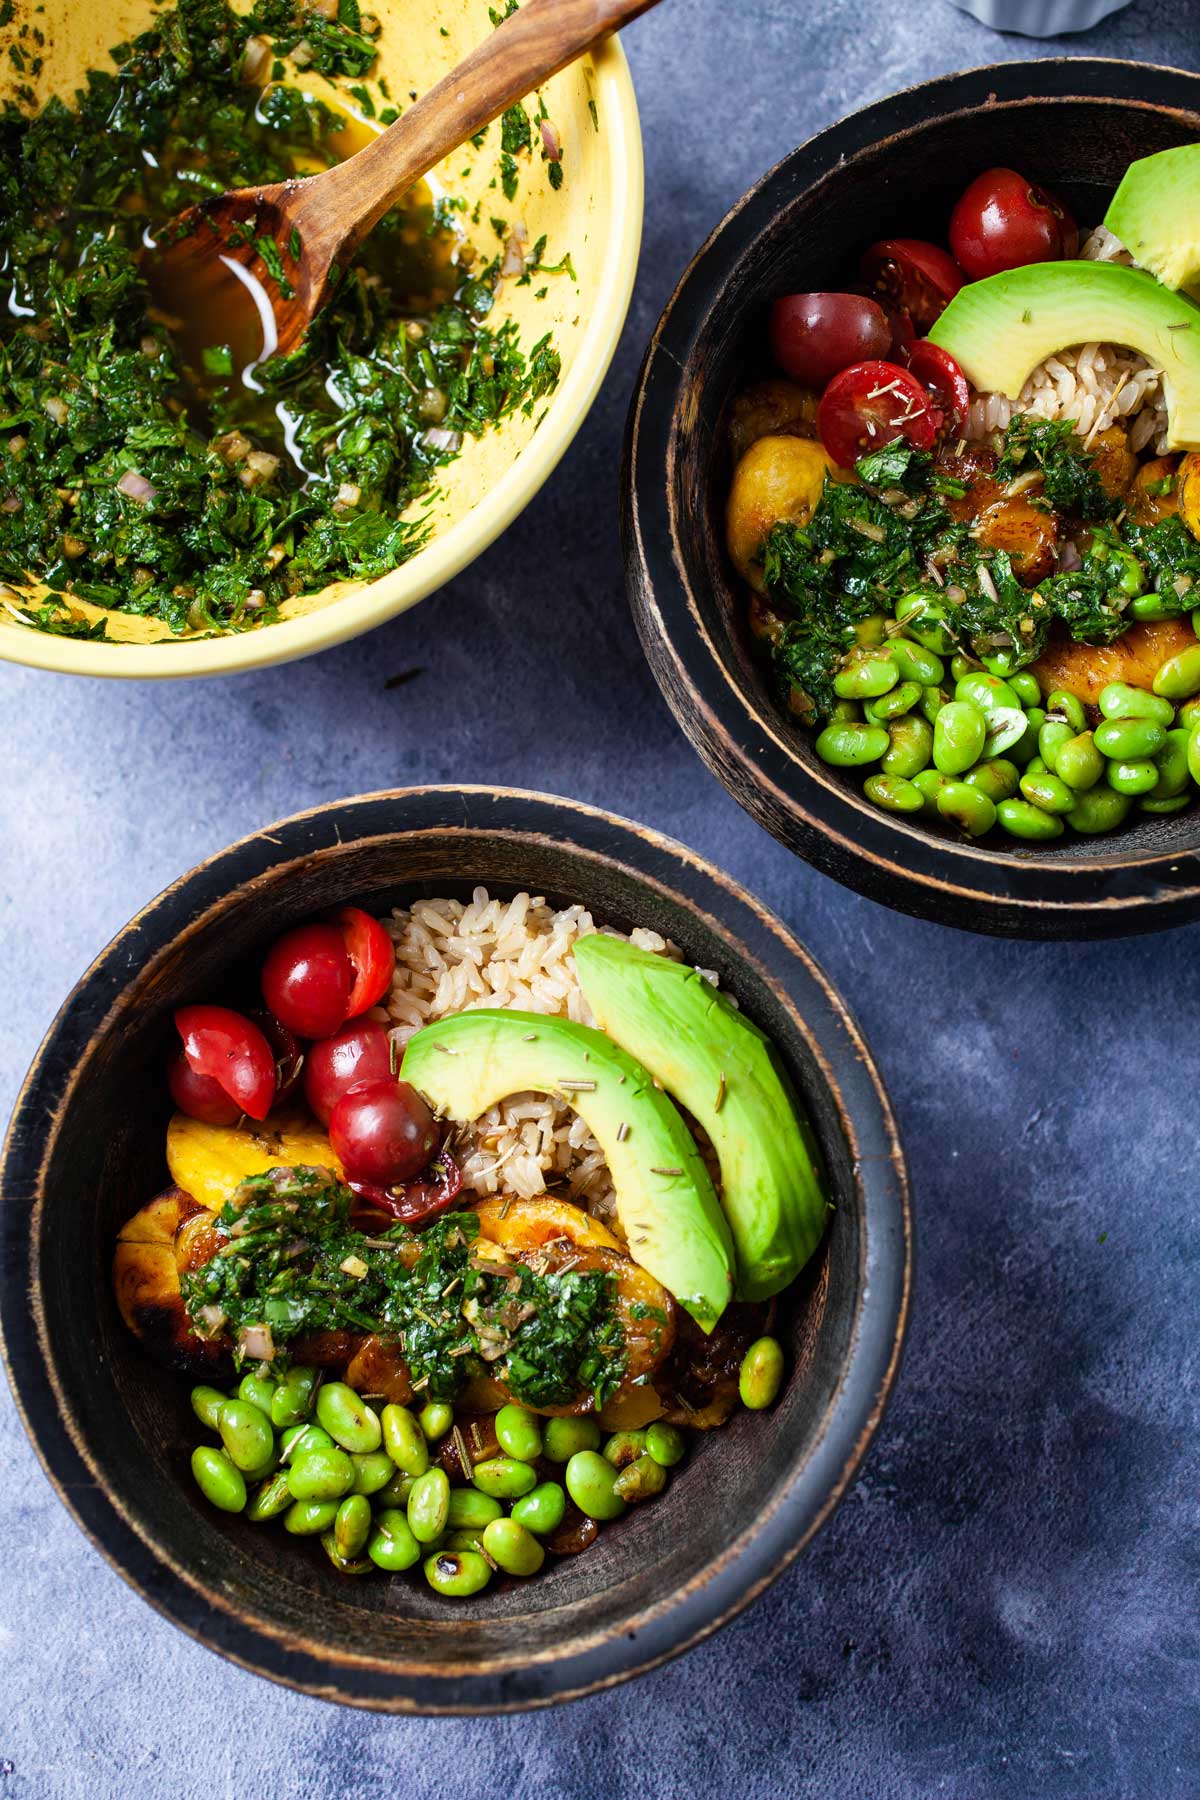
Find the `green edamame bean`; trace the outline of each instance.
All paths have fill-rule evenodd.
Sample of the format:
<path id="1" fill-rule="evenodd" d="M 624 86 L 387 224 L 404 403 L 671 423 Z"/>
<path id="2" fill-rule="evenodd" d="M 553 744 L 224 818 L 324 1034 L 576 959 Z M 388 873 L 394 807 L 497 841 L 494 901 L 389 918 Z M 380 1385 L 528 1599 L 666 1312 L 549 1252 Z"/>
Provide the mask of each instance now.
<path id="1" fill-rule="evenodd" d="M 668 1479 L 667 1470 L 649 1454 L 645 1454 L 618 1472 L 614 1490 L 627 1504 L 635 1504 L 658 1495 L 665 1489 Z"/>
<path id="2" fill-rule="evenodd" d="M 386 1507 L 406 1507 L 414 1484 L 417 1478 L 406 1474 L 402 1471 L 394 1470 L 390 1480 L 378 1493 L 376 1497 L 379 1504 Z"/>
<path id="3" fill-rule="evenodd" d="M 1017 696 L 1022 707 L 1041 706 L 1041 690 L 1036 677 L 1027 668 L 1013 672 L 1008 678 L 1008 684 Z"/>
<path id="4" fill-rule="evenodd" d="M 1027 800 L 1013 798 L 1000 802 L 997 808 L 997 819 L 1002 828 L 1015 837 L 1028 841 L 1048 841 L 1062 835 L 1064 829 L 1062 819 L 1045 812 Z"/>
<path id="5" fill-rule="evenodd" d="M 942 686 L 928 686 L 923 689 L 922 698 L 919 704 L 921 714 L 931 725 L 935 722 L 937 714 L 949 701 L 950 696 Z"/>
<path id="6" fill-rule="evenodd" d="M 481 1550 L 483 1542 L 483 1527 L 448 1530 L 438 1544 L 437 1549 L 455 1550 L 464 1549 Z"/>
<path id="7" fill-rule="evenodd" d="M 343 1449 L 362 1454 L 380 1448 L 382 1433 L 380 1419 L 355 1390 L 343 1382 L 325 1383 L 317 1393 L 316 1411 L 319 1422 Z"/>
<path id="8" fill-rule="evenodd" d="M 1092 731 L 1083 731 L 1061 744 L 1057 750 L 1055 775 L 1071 789 L 1082 791 L 1094 786 L 1103 773 L 1105 764 L 1103 756 L 1096 748 Z"/>
<path id="9" fill-rule="evenodd" d="M 1057 720 L 1048 714 L 1045 722 L 1038 733 L 1038 751 L 1050 773 L 1056 773 L 1056 759 L 1058 749 L 1073 739 L 1077 734 L 1071 724 L 1064 720 Z"/>
<path id="10" fill-rule="evenodd" d="M 544 1456 L 551 1461 L 565 1463 L 578 1451 L 598 1449 L 601 1439 L 600 1428 L 594 1419 L 583 1417 L 550 1417 L 543 1426 Z"/>
<path id="11" fill-rule="evenodd" d="M 1055 815 L 1068 813 L 1075 804 L 1077 796 L 1075 791 L 1056 774 L 1046 771 L 1033 775 L 1026 773 L 1020 781 L 1020 791 L 1024 798 L 1044 812 Z"/>
<path id="12" fill-rule="evenodd" d="M 1136 802 L 1139 810 L 1150 814 L 1165 815 L 1180 811 L 1190 804 L 1191 796 L 1187 793 L 1155 800 L 1152 794 L 1141 798 Z"/>
<path id="13" fill-rule="evenodd" d="M 274 1381 L 259 1376 L 248 1371 L 242 1378 L 237 1391 L 237 1398 L 257 1407 L 270 1422 L 272 1401 L 275 1387 Z"/>
<path id="14" fill-rule="evenodd" d="M 1153 801 L 1169 799 L 1185 793 L 1188 783 L 1187 756 L 1189 733 L 1186 729 L 1175 728 L 1167 730 L 1167 740 L 1162 750 L 1151 759 L 1158 771 L 1158 782 L 1147 798 Z"/>
<path id="15" fill-rule="evenodd" d="M 956 682 L 955 699 L 961 701 L 969 701 L 986 716 L 1000 708 L 1007 710 L 1022 710 L 1020 698 L 1009 682 L 985 671 L 970 671 Z"/>
<path id="16" fill-rule="evenodd" d="M 508 1456 L 527 1463 L 535 1461 L 542 1453 L 542 1433 L 537 1416 L 519 1405 L 510 1404 L 501 1408 L 495 1415 L 494 1428 L 499 1446 Z"/>
<path id="17" fill-rule="evenodd" d="M 470 1597 L 486 1588 L 491 1576 L 491 1566 L 478 1551 L 464 1550 L 441 1550 L 427 1557 L 423 1566 L 427 1582 L 434 1591 L 446 1597 Z"/>
<path id="18" fill-rule="evenodd" d="M 1178 727 L 1190 733 L 1200 722 L 1200 695 L 1183 703 L 1178 709 L 1175 722 Z"/>
<path id="19" fill-rule="evenodd" d="M 402 1472 L 416 1476 L 424 1473 L 430 1462 L 428 1443 L 417 1418 L 408 1408 L 397 1404 L 388 1404 L 383 1409 L 380 1421 L 384 1448 L 391 1460 Z"/>
<path id="20" fill-rule="evenodd" d="M 207 1385 L 198 1385 L 191 1390 L 190 1401 L 192 1410 L 200 1422 L 209 1429 L 215 1432 L 219 1430 L 219 1418 L 221 1410 L 227 1402 L 229 1396 L 214 1387 Z"/>
<path id="21" fill-rule="evenodd" d="M 1077 796 L 1075 806 L 1067 816 L 1067 820 L 1076 831 L 1089 835 L 1106 833 L 1123 823 L 1133 803 L 1132 797 L 1116 792 L 1105 783 L 1101 783 Z"/>
<path id="22" fill-rule="evenodd" d="M 581 1511 L 600 1522 L 619 1518 L 625 1512 L 625 1503 L 615 1490 L 616 1470 L 608 1460 L 594 1451 L 584 1450 L 572 1456 L 566 1467 L 565 1482 L 568 1494 Z"/>
<path id="23" fill-rule="evenodd" d="M 864 716 L 862 705 L 857 701 L 842 699 L 837 699 L 830 714 L 831 721 L 840 723 L 853 722 L 861 722 Z"/>
<path id="24" fill-rule="evenodd" d="M 531 1491 L 537 1483 L 537 1472 L 531 1464 L 508 1457 L 496 1457 L 475 1464 L 471 1482 L 482 1492 L 496 1498 L 507 1499 L 518 1498 Z"/>
<path id="25" fill-rule="evenodd" d="M 245 1400 L 229 1399 L 221 1408 L 218 1427 L 225 1450 L 238 1468 L 253 1479 L 264 1475 L 272 1465 L 275 1455 L 275 1439 L 268 1415 L 255 1405 Z"/>
<path id="26" fill-rule="evenodd" d="M 834 767 L 854 767 L 878 761 L 888 749 L 889 739 L 887 730 L 879 725 L 847 723 L 835 723 L 826 726 L 818 735 L 815 741 L 816 752 L 820 759 Z"/>
<path id="27" fill-rule="evenodd" d="M 1128 609 L 1129 616 L 1140 622 L 1161 620 L 1167 618 L 1177 616 L 1175 608 L 1170 605 L 1159 592 L 1148 592 L 1134 598 Z"/>
<path id="28" fill-rule="evenodd" d="M 877 648 L 885 644 L 888 622 L 887 615 L 880 611 L 854 623 L 855 642 L 862 647 Z"/>
<path id="29" fill-rule="evenodd" d="M 1106 758 L 1116 761 L 1125 761 L 1149 758 L 1163 748 L 1166 742 L 1166 728 L 1152 719 L 1136 717 L 1107 718 L 1096 728 L 1093 735 L 1096 746 Z"/>
<path id="30" fill-rule="evenodd" d="M 537 1535 L 548 1535 L 557 1530 L 565 1514 L 566 1497 L 563 1488 L 556 1482 L 543 1482 L 512 1504 L 511 1517 Z"/>
<path id="31" fill-rule="evenodd" d="M 864 780 L 863 791 L 866 797 L 883 810 L 898 814 L 915 813 L 921 811 L 923 806 L 922 796 L 909 780 L 900 776 L 878 773 Z"/>
<path id="32" fill-rule="evenodd" d="M 956 652 L 951 661 L 950 670 L 952 678 L 956 682 L 971 671 L 979 669 L 982 665 L 979 660 L 962 650 Z"/>
<path id="33" fill-rule="evenodd" d="M 981 659 L 984 669 L 989 673 L 1000 678 L 1008 678 L 1018 666 L 1018 652 L 1013 648 L 1001 648 L 982 655 Z"/>
<path id="34" fill-rule="evenodd" d="M 352 1490 L 357 1474 L 348 1454 L 335 1445 L 327 1447 L 318 1446 L 301 1450 L 294 1454 L 288 1467 L 288 1480 L 290 1491 L 296 1500 L 338 1501 Z"/>
<path id="35" fill-rule="evenodd" d="M 308 1367 L 294 1367 L 287 1370 L 274 1389 L 271 1400 L 271 1419 L 274 1426 L 279 1430 L 299 1424 L 308 1418 L 318 1382 L 318 1370 Z"/>
<path id="36" fill-rule="evenodd" d="M 889 654 L 903 681 L 915 681 L 923 687 L 940 686 L 945 676 L 944 663 L 937 654 L 906 636 L 898 636 L 889 641 Z"/>
<path id="37" fill-rule="evenodd" d="M 782 1346 L 775 1338 L 764 1336 L 752 1343 L 744 1356 L 739 1373 L 739 1392 L 743 1405 L 750 1410 L 762 1410 L 771 1405 L 777 1397 L 783 1380 L 784 1363 Z"/>
<path id="38" fill-rule="evenodd" d="M 335 1529 L 321 1534 L 321 1544 L 328 1558 L 338 1572 L 345 1575 L 361 1575 L 371 1572 L 372 1565 L 369 1560 L 359 1557 L 347 1557 L 340 1548 L 337 1540 L 335 1523 Z"/>
<path id="39" fill-rule="evenodd" d="M 983 714 L 972 702 L 955 700 L 948 703 L 938 714 L 934 725 L 933 762 L 942 773 L 953 776 L 963 773 L 977 762 L 982 754 L 986 737 L 986 722 Z"/>
<path id="40" fill-rule="evenodd" d="M 622 1469 L 645 1453 L 646 1441 L 644 1430 L 638 1429 L 619 1432 L 610 1436 L 603 1450 L 604 1457 L 615 1468 Z"/>
<path id="41" fill-rule="evenodd" d="M 1175 711 L 1169 701 L 1150 692 L 1123 682 L 1111 682 L 1101 690 L 1098 700 L 1099 708 L 1105 719 L 1140 718 L 1149 719 L 1165 727 L 1171 724 Z"/>
<path id="42" fill-rule="evenodd" d="M 197 1484 L 207 1500 L 220 1510 L 232 1513 L 240 1512 L 246 1505 L 247 1493 L 244 1475 L 224 1449 L 201 1445 L 192 1452 L 191 1469 Z"/>
<path id="43" fill-rule="evenodd" d="M 356 1494 L 371 1495 L 381 1491 L 389 1483 L 396 1472 L 394 1464 L 383 1450 L 364 1453 L 352 1453 L 350 1459 L 355 1471 L 355 1478 L 352 1492 Z"/>
<path id="44" fill-rule="evenodd" d="M 264 1522 L 280 1515 L 292 1504 L 292 1497 L 287 1480 L 286 1471 L 280 1470 L 261 1485 L 246 1507 L 246 1517 L 252 1522 Z"/>
<path id="45" fill-rule="evenodd" d="M 1158 782 L 1158 770 L 1154 761 L 1148 758 L 1123 761 L 1110 761 L 1107 766 L 1106 776 L 1109 787 L 1118 793 L 1133 796 L 1144 796 L 1152 792 Z"/>
<path id="46" fill-rule="evenodd" d="M 430 1441 L 436 1441 L 445 1435 L 452 1427 L 454 1420 L 453 1407 L 446 1403 L 430 1402 L 418 1413 L 418 1421 L 425 1436 Z"/>
<path id="47" fill-rule="evenodd" d="M 1184 649 L 1161 664 L 1153 679 L 1153 692 L 1172 701 L 1182 701 L 1200 693 L 1200 643 Z"/>
<path id="48" fill-rule="evenodd" d="M 912 777 L 912 782 L 922 796 L 923 812 L 927 817 L 938 817 L 937 797 L 941 790 L 955 779 L 931 768 L 920 771 Z"/>
<path id="49" fill-rule="evenodd" d="M 893 722 L 888 729 L 888 745 L 882 758 L 882 770 L 888 777 L 909 778 L 930 763 L 933 745 L 933 726 L 923 717 L 911 713 Z"/>
<path id="50" fill-rule="evenodd" d="M 920 683 L 913 681 L 904 681 L 876 699 L 864 704 L 864 716 L 873 723 L 882 723 L 905 714 L 918 704 L 924 691 Z"/>
<path id="51" fill-rule="evenodd" d="M 981 837 L 995 824 L 995 803 L 979 788 L 961 780 L 949 779 L 938 792 L 936 802 L 939 816 L 954 823 L 970 837 Z"/>
<path id="52" fill-rule="evenodd" d="M 1045 712 L 1040 706 L 1026 709 L 1025 716 L 1026 723 L 1024 732 L 1006 749 L 1005 756 L 1020 767 L 1028 765 L 1037 754 L 1040 729 L 1045 722 Z"/>
<path id="53" fill-rule="evenodd" d="M 1190 620 L 1191 628 L 1196 636 L 1200 639 L 1200 608 L 1192 611 Z"/>
<path id="54" fill-rule="evenodd" d="M 1200 726 L 1190 731 L 1187 749 L 1188 768 L 1193 781 L 1200 785 Z"/>
<path id="55" fill-rule="evenodd" d="M 338 1502 L 334 1500 L 295 1500 L 282 1516 L 284 1528 L 290 1535 L 315 1536 L 331 1529 L 338 1512 Z"/>
<path id="56" fill-rule="evenodd" d="M 686 1442 L 682 1432 L 677 1428 L 663 1421 L 654 1421 L 646 1430 L 646 1451 L 666 1468 L 673 1467 L 681 1461 L 686 1451 Z"/>
<path id="57" fill-rule="evenodd" d="M 1045 708 L 1048 715 L 1059 714 L 1073 727 L 1073 735 L 1082 732 L 1086 726 L 1086 714 L 1082 702 L 1071 691 L 1061 689 L 1052 691 L 1046 698 Z"/>
<path id="58" fill-rule="evenodd" d="M 347 1560 L 352 1560 L 360 1555 L 365 1548 L 369 1538 L 372 1524 L 372 1511 L 370 1502 L 364 1495 L 352 1493 L 342 1500 L 335 1517 L 333 1529 L 334 1540 L 341 1556 Z"/>
<path id="59" fill-rule="evenodd" d="M 449 1514 L 450 1486 L 448 1477 L 443 1469 L 435 1465 L 413 1479 L 413 1484 L 409 1494 L 407 1509 L 408 1522 L 414 1535 L 420 1543 L 427 1544 L 439 1537 L 446 1528 Z"/>
<path id="60" fill-rule="evenodd" d="M 474 1488 L 452 1488 L 449 1497 L 447 1528 L 451 1530 L 470 1529 L 481 1530 L 493 1520 L 502 1516 L 504 1510 L 499 1500 Z"/>
<path id="61" fill-rule="evenodd" d="M 422 1553 L 421 1546 L 411 1529 L 404 1513 L 393 1508 L 383 1510 L 376 1515 L 374 1528 L 367 1544 L 367 1555 L 376 1566 L 387 1572 L 399 1572 L 409 1569 L 420 1560 Z"/>
<path id="62" fill-rule="evenodd" d="M 951 654 L 955 647 L 955 638 L 947 623 L 946 606 L 936 597 L 916 590 L 901 599 L 895 609 L 895 619 L 905 627 L 905 635 L 926 649 L 943 656 Z"/>
<path id="63" fill-rule="evenodd" d="M 1018 790 L 1019 770 L 1014 763 L 1003 758 L 996 758 L 990 761 L 978 764 L 963 776 L 964 781 L 987 795 L 994 803 L 1012 795 Z"/>
<path id="64" fill-rule="evenodd" d="M 844 699 L 871 699 L 883 694 L 896 685 L 900 674 L 897 664 L 887 653 L 872 654 L 869 650 L 852 654 L 834 676 L 833 687 L 836 695 Z"/>
<path id="65" fill-rule="evenodd" d="M 499 1518 L 488 1524 L 483 1532 L 483 1547 L 487 1554 L 504 1572 L 514 1576 L 528 1577 L 538 1572 L 545 1559 L 545 1550 L 534 1535 L 519 1522 L 511 1518 Z"/>
<path id="66" fill-rule="evenodd" d="M 333 1439 L 319 1426 L 302 1423 L 284 1430 L 280 1440 L 282 1461 L 288 1462 L 303 1451 L 309 1449 L 333 1447 Z"/>

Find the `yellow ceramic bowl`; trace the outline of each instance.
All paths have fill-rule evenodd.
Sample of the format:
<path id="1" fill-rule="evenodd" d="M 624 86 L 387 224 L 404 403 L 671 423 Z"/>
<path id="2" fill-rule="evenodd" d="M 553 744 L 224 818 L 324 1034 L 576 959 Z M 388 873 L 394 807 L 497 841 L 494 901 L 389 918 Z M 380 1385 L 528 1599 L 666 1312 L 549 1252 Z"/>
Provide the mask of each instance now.
<path id="1" fill-rule="evenodd" d="M 434 532 L 426 547 L 395 571 L 372 582 L 343 582 L 285 603 L 280 623 L 224 637 L 175 637 L 159 623 L 108 613 L 108 641 L 61 639 L 21 625 L 0 607 L 0 658 L 50 670 L 94 676 L 156 678 L 222 674 L 291 660 L 359 635 L 412 606 L 455 576 L 508 526 L 550 475 L 587 414 L 612 357 L 627 312 L 640 244 L 643 186 L 640 128 L 631 77 L 620 45 L 614 38 L 552 80 L 542 91 L 562 147 L 563 185 L 553 191 L 541 156 L 522 157 L 517 200 L 500 209 L 525 225 L 530 245 L 546 235 L 548 263 L 568 252 L 577 280 L 564 273 L 524 286 L 504 278 L 490 323 L 513 317 L 526 350 L 548 331 L 562 359 L 562 376 L 549 402 L 529 419 L 518 413 L 478 439 L 466 438 L 461 455 L 441 473 L 430 509 Z M 69 98 L 86 68 L 109 66 L 108 50 L 150 24 L 156 10 L 149 0 L 16 0 L 15 17 L 0 33 L 0 98 L 18 81 L 7 52 L 23 25 L 40 29 L 46 39 L 37 97 L 57 92 Z M 487 0 L 370 0 L 383 25 L 377 70 L 396 96 L 426 91 L 492 29 Z M 472 239 L 487 257 L 499 247 L 486 221 L 499 202 L 491 187 L 499 162 L 499 128 L 492 127 L 480 151 L 459 152 L 431 174 L 434 190 L 464 196 L 468 212 L 482 199 L 482 226 L 471 226 Z"/>

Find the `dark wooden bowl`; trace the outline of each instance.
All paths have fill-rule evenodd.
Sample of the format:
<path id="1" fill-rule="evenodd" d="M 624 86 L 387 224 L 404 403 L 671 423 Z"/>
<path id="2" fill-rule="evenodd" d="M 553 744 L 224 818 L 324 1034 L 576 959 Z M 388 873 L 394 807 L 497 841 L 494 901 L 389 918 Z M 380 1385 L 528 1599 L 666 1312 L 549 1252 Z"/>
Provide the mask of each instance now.
<path id="1" fill-rule="evenodd" d="M 3 1235 L 0 1319 L 8 1371 L 26 1427 L 63 1502 L 124 1578 L 174 1622 L 243 1666 L 319 1696 L 392 1711 L 466 1712 L 539 1706 L 615 1682 L 679 1652 L 746 1605 L 795 1556 L 847 1488 L 873 1434 L 895 1375 L 910 1301 L 912 1237 L 906 1170 L 886 1096 L 865 1045 L 838 994 L 782 925 L 725 877 L 675 843 L 619 819 L 563 800 L 480 787 L 390 792 L 322 807 L 242 841 L 183 877 L 134 919 L 90 968 L 57 1017 L 25 1083 L 0 1165 Z M 349 1580 L 334 1574 L 319 1549 L 210 1510 L 193 1487 L 187 1461 L 197 1437 L 184 1384 L 151 1365 L 122 1325 L 110 1291 L 109 1266 L 117 1227 L 165 1182 L 163 1067 L 175 1004 L 214 992 L 285 926 L 348 899 L 378 910 L 425 892 L 468 892 L 475 883 L 585 902 L 602 921 L 659 928 L 712 968 L 783 1050 L 827 1158 L 835 1208 L 826 1242 L 782 1312 L 792 1373 L 772 1412 L 742 1415 L 701 1443 L 663 1497 L 603 1531 L 595 1547 L 528 1582 L 497 1585 L 471 1603 L 445 1603 L 412 1577 Z"/>
<path id="2" fill-rule="evenodd" d="M 811 738 L 781 715 L 765 688 L 744 628 L 745 595 L 724 554 L 723 514 L 732 466 L 723 422 L 737 387 L 767 371 L 766 326 L 769 303 L 778 294 L 852 280 L 857 256 L 873 239 L 894 234 L 945 238 L 949 210 L 968 177 L 991 165 L 1010 164 L 1061 193 L 1083 223 L 1097 223 L 1130 160 L 1200 137 L 1200 76 L 1117 61 L 1072 59 L 1004 64 L 930 82 L 876 104 L 826 130 L 779 163 L 726 217 L 687 269 L 652 337 L 630 411 L 621 488 L 627 582 L 641 639 L 660 686 L 682 728 L 719 780 L 768 830 L 827 874 L 902 911 L 981 932 L 1042 937 L 1094 937 L 1157 929 L 1200 916 L 1200 808 L 1139 822 L 1110 837 L 1065 836 L 1051 847 L 981 845 L 882 813 L 863 798 L 857 783 L 817 760 Z"/>

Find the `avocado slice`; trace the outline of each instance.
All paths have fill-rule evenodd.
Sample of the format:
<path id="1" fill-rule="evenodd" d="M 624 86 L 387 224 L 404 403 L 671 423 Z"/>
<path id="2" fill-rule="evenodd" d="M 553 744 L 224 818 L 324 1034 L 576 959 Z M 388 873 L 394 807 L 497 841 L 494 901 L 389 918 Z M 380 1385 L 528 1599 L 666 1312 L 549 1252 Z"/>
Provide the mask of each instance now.
<path id="1" fill-rule="evenodd" d="M 737 1292 L 740 1299 L 763 1300 L 787 1287 L 812 1254 L 823 1235 L 828 1209 L 818 1168 L 818 1151 L 792 1086 L 769 1039 L 693 968 L 640 950 L 626 941 L 597 934 L 579 940 L 574 949 L 576 968 L 589 1005 L 606 1033 L 638 1058 L 669 1093 L 694 1116 L 711 1140 L 720 1160 L 723 1202 L 737 1254 Z"/>
<path id="2" fill-rule="evenodd" d="M 1165 287 L 1146 272 L 1111 263 L 1080 261 L 1033 264 L 963 286 L 930 330 L 929 340 L 950 353 L 976 388 L 1017 398 L 1029 374 L 1043 359 L 1083 342 L 1106 341 L 1133 348 L 1162 370 L 1171 448 L 1200 447 L 1200 306 Z"/>
<path id="3" fill-rule="evenodd" d="M 529 1090 L 555 1095 L 579 1113 L 602 1146 L 614 1183 L 619 1218 L 633 1257 L 677 1299 L 706 1333 L 712 1330 L 732 1295 L 734 1255 L 729 1229 L 696 1142 L 675 1107 L 639 1062 L 600 1031 L 561 1018 L 507 1009 L 475 1009 L 456 1014 L 416 1033 L 406 1046 L 400 1076 L 419 1090 L 441 1116 L 470 1121 L 512 1093 Z"/>
<path id="4" fill-rule="evenodd" d="M 1128 167 L 1105 216 L 1104 225 L 1125 246 L 1140 267 L 1151 272 L 1165 286 L 1174 290 L 1194 287 L 1200 277 L 1200 144 L 1187 144 L 1137 160 Z"/>

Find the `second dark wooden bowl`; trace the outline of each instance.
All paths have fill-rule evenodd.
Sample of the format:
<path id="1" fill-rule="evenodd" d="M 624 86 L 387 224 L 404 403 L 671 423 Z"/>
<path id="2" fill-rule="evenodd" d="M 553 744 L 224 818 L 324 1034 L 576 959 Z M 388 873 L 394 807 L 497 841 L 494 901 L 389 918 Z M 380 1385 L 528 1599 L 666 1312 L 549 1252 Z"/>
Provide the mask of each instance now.
<path id="1" fill-rule="evenodd" d="M 723 423 L 737 387 L 767 372 L 766 325 L 775 295 L 853 280 L 858 254 L 876 238 L 906 234 L 945 241 L 948 213 L 967 180 L 989 166 L 1009 164 L 1060 192 L 1086 226 L 1098 222 L 1121 175 L 1134 158 L 1200 138 L 1200 76 L 1118 61 L 1067 59 L 1001 65 L 933 81 L 871 106 L 818 135 L 779 164 L 728 215 L 688 267 L 651 340 L 630 412 L 621 488 L 627 583 L 641 639 L 660 686 L 684 731 L 717 777 L 767 829 L 830 876 L 902 911 L 977 931 L 1032 937 L 1098 937 L 1152 930 L 1200 916 L 1200 805 L 1169 818 L 1145 818 L 1110 837 L 1065 836 L 1050 846 L 1019 846 L 1011 840 L 981 844 L 882 813 L 863 798 L 859 783 L 816 759 L 811 736 L 784 718 L 767 692 L 744 629 L 745 595 L 725 556 L 723 518 L 732 467 Z"/>
<path id="2" fill-rule="evenodd" d="M 244 840 L 186 875 L 133 920 L 88 971 L 57 1017 L 26 1080 L 0 1164 L 0 1324 L 8 1373 L 27 1429 L 61 1499 L 115 1567 L 148 1600 L 205 1644 L 249 1668 L 319 1696 L 397 1712 L 467 1712 L 539 1706 L 608 1685 L 681 1651 L 743 1607 L 794 1557 L 844 1493 L 876 1428 L 897 1367 L 910 1298 L 912 1236 L 905 1165 L 886 1098 L 866 1047 L 837 993 L 782 925 L 729 880 L 676 844 L 617 818 L 566 801 L 491 788 L 408 790 L 328 805 Z M 442 1601 L 416 1576 L 351 1580 L 334 1573 L 317 1547 L 212 1511 L 196 1492 L 187 1462 L 198 1435 L 185 1384 L 149 1363 L 118 1317 L 108 1274 L 117 1227 L 164 1184 L 165 1067 L 175 1005 L 215 994 L 288 925 L 349 900 L 380 911 L 421 894 L 468 893 L 480 882 L 503 894 L 529 887 L 559 902 L 584 901 L 600 921 L 657 928 L 720 978 L 783 1051 L 828 1163 L 833 1212 L 825 1243 L 782 1309 L 791 1372 L 782 1398 L 768 1414 L 742 1414 L 698 1445 L 663 1497 L 603 1531 L 595 1547 L 525 1583 L 502 1582 L 467 1604 Z"/>

